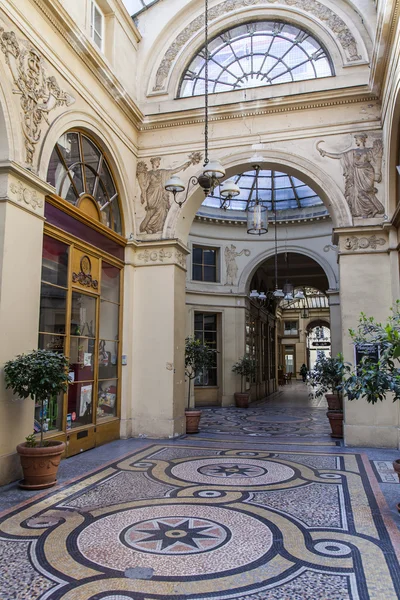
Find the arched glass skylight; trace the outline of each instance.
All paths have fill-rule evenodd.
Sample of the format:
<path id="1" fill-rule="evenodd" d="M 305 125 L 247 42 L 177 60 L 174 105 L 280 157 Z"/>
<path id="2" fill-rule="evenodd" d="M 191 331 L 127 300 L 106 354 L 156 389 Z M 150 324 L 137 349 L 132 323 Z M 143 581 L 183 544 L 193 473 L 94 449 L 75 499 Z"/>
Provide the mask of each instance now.
<path id="1" fill-rule="evenodd" d="M 318 41 L 306 32 L 292 25 L 274 21 L 257 21 L 232 28 L 211 40 L 209 44 L 209 93 L 213 93 L 260 86 L 331 76 L 333 72 L 329 58 Z M 205 94 L 205 51 L 203 47 L 191 62 L 182 79 L 179 97 L 195 96 Z"/>
<path id="2" fill-rule="evenodd" d="M 268 211 L 306 208 L 309 207 L 322 206 L 323 203 L 319 196 L 307 185 L 299 179 L 291 175 L 277 171 L 265 170 L 259 170 L 258 191 L 259 201 L 267 206 Z M 227 208 L 233 210 L 239 210 L 246 211 L 250 202 L 255 202 L 256 192 L 255 186 L 256 182 L 254 169 L 230 178 L 239 186 L 241 191 L 240 195 L 229 201 Z M 220 187 L 218 186 L 214 191 L 213 195 L 208 196 L 203 202 L 203 206 L 208 206 L 219 208 L 223 201 L 220 195 Z"/>

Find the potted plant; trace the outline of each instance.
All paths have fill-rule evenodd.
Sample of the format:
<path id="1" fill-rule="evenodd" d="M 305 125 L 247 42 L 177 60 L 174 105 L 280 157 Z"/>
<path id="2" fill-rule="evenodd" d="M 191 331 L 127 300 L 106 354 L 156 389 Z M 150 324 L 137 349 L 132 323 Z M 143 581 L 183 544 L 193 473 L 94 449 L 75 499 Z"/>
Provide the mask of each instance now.
<path id="1" fill-rule="evenodd" d="M 19 486 L 26 489 L 43 489 L 55 485 L 58 466 L 65 448 L 64 442 L 58 441 L 44 441 L 45 401 L 61 392 L 65 392 L 69 381 L 68 370 L 68 360 L 64 355 L 46 350 L 35 350 L 28 354 L 19 355 L 14 359 L 7 362 L 4 367 L 6 387 L 11 389 L 14 394 L 23 399 L 30 396 L 40 408 L 40 440 L 38 445 L 36 438 L 33 434 L 27 437 L 25 442 L 18 445 L 17 450 L 20 456 L 24 477 Z"/>
<path id="2" fill-rule="evenodd" d="M 234 396 L 236 406 L 240 408 L 248 408 L 250 399 L 250 392 L 245 391 L 245 383 L 248 378 L 252 378 L 256 371 L 256 364 L 255 359 L 248 354 L 246 354 L 242 357 L 233 365 L 232 370 L 235 373 L 241 376 L 241 392 L 235 392 Z"/>
<path id="3" fill-rule="evenodd" d="M 362 312 L 356 330 L 350 330 L 350 334 L 357 347 L 363 349 L 363 356 L 351 372 L 344 385 L 344 390 L 349 400 L 365 398 L 368 403 L 374 404 L 385 399 L 389 392 L 392 396 L 393 401 L 400 400 L 400 367 L 399 363 L 400 353 L 400 303 L 398 299 L 386 323 L 382 324 L 377 322 L 373 317 L 368 317 Z M 393 461 L 393 466 L 400 480 L 400 459 Z M 398 507 L 400 512 L 400 503 Z"/>
<path id="4" fill-rule="evenodd" d="M 188 336 L 185 342 L 185 374 L 188 379 L 188 403 L 185 411 L 186 421 L 186 433 L 198 433 L 201 411 L 195 409 L 190 407 L 191 391 L 191 383 L 199 373 L 205 369 L 212 367 L 215 363 L 216 351 L 192 336 Z"/>
<path id="5" fill-rule="evenodd" d="M 314 366 L 312 374 L 310 378 L 310 383 L 314 390 L 314 394 L 317 398 L 325 395 L 328 403 L 328 410 L 327 414 L 332 431 L 331 436 L 335 438 L 343 438 L 343 403 L 342 398 L 343 380 L 345 373 L 349 370 L 349 366 L 344 363 L 342 354 L 339 353 L 336 357 L 326 357 L 323 353 L 319 356 Z"/>

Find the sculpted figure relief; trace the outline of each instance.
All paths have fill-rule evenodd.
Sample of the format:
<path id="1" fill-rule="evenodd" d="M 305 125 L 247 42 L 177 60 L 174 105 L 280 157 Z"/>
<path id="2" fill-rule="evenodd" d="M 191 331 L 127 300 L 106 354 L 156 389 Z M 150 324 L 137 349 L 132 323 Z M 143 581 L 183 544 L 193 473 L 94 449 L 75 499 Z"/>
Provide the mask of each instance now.
<path id="1" fill-rule="evenodd" d="M 158 233 L 162 231 L 170 206 L 170 193 L 164 189 L 167 181 L 172 175 L 185 170 L 192 165 L 198 164 L 202 158 L 201 152 L 193 152 L 188 157 L 187 161 L 173 169 L 160 169 L 161 157 L 154 157 L 150 159 L 152 167 L 149 171 L 145 161 L 140 161 L 137 165 L 137 177 L 141 190 L 141 204 L 143 204 L 147 213 L 140 225 L 140 232 L 151 234 Z"/>
<path id="2" fill-rule="evenodd" d="M 319 147 L 320 142 L 316 145 L 321 156 L 340 160 L 342 165 L 345 182 L 345 190 L 344 194 L 350 208 L 351 214 L 356 217 L 374 217 L 378 215 L 384 214 L 384 207 L 376 196 L 378 191 L 375 186 L 375 182 L 380 183 L 382 179 L 382 160 L 383 148 L 381 139 L 375 139 L 371 147 L 366 146 L 368 135 L 364 133 L 354 135 L 356 149 L 351 148 L 339 153 L 327 152 Z"/>
<path id="3" fill-rule="evenodd" d="M 49 124 L 48 114 L 57 107 L 70 106 L 75 100 L 72 96 L 61 89 L 55 77 L 47 74 L 44 60 L 40 53 L 26 40 L 18 40 L 14 32 L 7 32 L 0 26 L 0 48 L 5 56 L 5 60 L 10 70 L 15 87 L 13 92 L 20 95 L 20 103 L 23 114 L 22 125 L 25 138 L 26 158 L 27 164 L 32 165 L 36 144 L 40 141 L 43 122 Z"/>
<path id="4" fill-rule="evenodd" d="M 236 281 L 238 273 L 238 267 L 236 262 L 236 258 L 242 255 L 249 256 L 251 252 L 247 249 L 244 249 L 240 252 L 236 252 L 236 246 L 232 244 L 230 247 L 226 245 L 225 250 L 226 276 L 226 281 L 225 285 L 236 285 Z"/>

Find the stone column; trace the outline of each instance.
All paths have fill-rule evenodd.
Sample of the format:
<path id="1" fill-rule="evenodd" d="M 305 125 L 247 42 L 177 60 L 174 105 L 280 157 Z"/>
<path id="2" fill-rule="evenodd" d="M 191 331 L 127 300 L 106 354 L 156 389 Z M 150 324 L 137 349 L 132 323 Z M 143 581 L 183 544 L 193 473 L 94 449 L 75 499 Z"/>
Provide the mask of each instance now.
<path id="1" fill-rule="evenodd" d="M 127 373 L 124 377 L 125 388 L 122 401 L 123 409 L 121 429 L 124 436 L 136 436 L 171 437 L 185 433 L 185 419 L 184 414 L 185 402 L 184 357 L 186 323 L 185 312 L 185 285 L 187 248 L 175 240 L 138 243 L 133 242 L 128 245 L 126 255 L 128 274 L 125 281 L 131 288 L 124 291 L 132 300 L 124 317 L 126 325 L 123 330 L 128 334 L 124 341 L 124 349 L 128 362 Z"/>
<path id="2" fill-rule="evenodd" d="M 343 354 L 345 360 L 354 364 L 354 347 L 349 333 L 349 328 L 356 328 L 361 311 L 379 321 L 385 321 L 389 315 L 393 301 L 391 283 L 391 266 L 389 254 L 389 239 L 386 229 L 380 226 L 335 230 L 339 238 L 340 284 Z M 389 394 L 385 400 L 374 405 L 368 404 L 366 400 L 345 401 L 344 412 L 345 420 L 344 431 L 346 446 L 387 447 L 399 447 L 399 417 L 400 403 L 393 403 Z"/>
<path id="3" fill-rule="evenodd" d="M 340 294 L 339 290 L 328 289 L 326 293 L 327 293 L 330 311 L 330 320 L 331 342 L 331 356 L 336 356 L 340 352 L 342 352 L 342 330 L 341 315 L 340 298 Z"/>
<path id="4" fill-rule="evenodd" d="M 2 162 L 0 166 L 0 305 L 0 368 L 8 361 L 18 354 L 30 352 L 37 347 L 38 339 L 41 269 L 45 194 L 55 190 L 31 172 L 11 162 Z M 33 432 L 34 406 L 32 399 L 19 400 L 13 397 L 9 390 L 5 390 L 3 373 L 1 373 L 0 394 L 0 485 L 19 478 L 20 472 L 19 458 L 15 451 L 16 444 L 26 441 L 25 437 Z"/>

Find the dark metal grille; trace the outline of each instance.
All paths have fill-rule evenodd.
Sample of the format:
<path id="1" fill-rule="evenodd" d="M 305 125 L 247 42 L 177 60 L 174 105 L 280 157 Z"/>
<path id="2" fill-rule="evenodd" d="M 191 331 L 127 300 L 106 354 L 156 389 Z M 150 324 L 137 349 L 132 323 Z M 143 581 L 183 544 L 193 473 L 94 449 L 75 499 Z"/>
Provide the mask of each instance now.
<path id="1" fill-rule="evenodd" d="M 254 87 L 330 76 L 334 74 L 329 57 L 318 41 L 306 32 L 292 25 L 274 21 L 259 21 L 241 25 L 224 32 L 209 42 L 208 93 L 231 91 L 236 89 Z M 191 62 L 182 79 L 178 97 L 196 96 L 205 94 L 206 64 L 204 46 Z"/>

